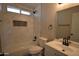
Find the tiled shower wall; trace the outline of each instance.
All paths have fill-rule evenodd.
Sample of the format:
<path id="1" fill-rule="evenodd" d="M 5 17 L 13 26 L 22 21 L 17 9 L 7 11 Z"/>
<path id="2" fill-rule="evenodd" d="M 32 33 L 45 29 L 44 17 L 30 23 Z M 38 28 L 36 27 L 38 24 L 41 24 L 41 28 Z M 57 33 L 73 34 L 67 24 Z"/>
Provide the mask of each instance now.
<path id="1" fill-rule="evenodd" d="M 3 26 L 2 29 L 3 27 L 2 33 L 3 31 L 2 38 L 2 48 L 5 53 L 6 53 L 9 52 L 7 53 L 17 51 L 19 50 L 26 49 L 31 45 L 33 45 L 33 40 L 32 42 L 33 36 L 33 18 L 31 16 L 27 16 L 13 13 L 7 13 L 3 14 L 4 16 L 4 17 L 2 21 Z M 27 22 L 27 26 L 22 26 L 24 27 L 20 26 L 13 26 L 13 20 L 26 21 Z"/>

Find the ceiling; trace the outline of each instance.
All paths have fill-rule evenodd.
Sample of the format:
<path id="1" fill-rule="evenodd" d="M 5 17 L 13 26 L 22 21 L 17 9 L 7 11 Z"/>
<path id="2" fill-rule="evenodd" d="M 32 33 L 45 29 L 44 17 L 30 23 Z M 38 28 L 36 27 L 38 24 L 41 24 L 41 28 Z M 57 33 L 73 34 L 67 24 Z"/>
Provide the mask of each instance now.
<path id="1" fill-rule="evenodd" d="M 35 8 L 41 4 L 39 3 L 27 3 L 23 4 L 31 8 Z"/>

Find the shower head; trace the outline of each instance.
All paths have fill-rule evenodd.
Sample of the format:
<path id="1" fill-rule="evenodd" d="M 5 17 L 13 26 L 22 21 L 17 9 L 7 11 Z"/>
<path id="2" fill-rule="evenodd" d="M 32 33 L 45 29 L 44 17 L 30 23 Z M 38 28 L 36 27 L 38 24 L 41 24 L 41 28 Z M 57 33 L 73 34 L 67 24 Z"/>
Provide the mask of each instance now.
<path id="1" fill-rule="evenodd" d="M 34 9 L 33 14 L 36 14 L 37 10 L 35 10 Z"/>

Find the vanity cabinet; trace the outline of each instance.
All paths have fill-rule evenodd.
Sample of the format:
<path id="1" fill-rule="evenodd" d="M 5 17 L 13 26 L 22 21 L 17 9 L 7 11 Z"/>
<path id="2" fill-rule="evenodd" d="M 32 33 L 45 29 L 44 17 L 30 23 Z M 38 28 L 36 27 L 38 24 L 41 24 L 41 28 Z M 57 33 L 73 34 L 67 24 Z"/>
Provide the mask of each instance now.
<path id="1" fill-rule="evenodd" d="M 63 53 L 62 53 L 51 47 L 46 45 L 45 48 L 45 56 L 67 56 Z"/>

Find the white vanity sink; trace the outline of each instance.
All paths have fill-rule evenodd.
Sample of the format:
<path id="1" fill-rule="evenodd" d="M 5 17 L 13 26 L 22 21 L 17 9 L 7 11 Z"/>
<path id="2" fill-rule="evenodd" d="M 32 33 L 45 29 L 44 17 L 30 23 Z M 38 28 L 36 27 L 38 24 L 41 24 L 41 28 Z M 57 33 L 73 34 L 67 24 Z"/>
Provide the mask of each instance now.
<path id="1" fill-rule="evenodd" d="M 57 40 L 52 41 L 47 43 L 46 44 L 45 48 L 46 46 L 46 50 L 45 52 L 48 53 L 46 51 L 48 51 L 48 49 L 50 53 L 49 54 L 51 53 L 50 49 L 50 47 L 52 51 L 53 50 L 53 49 L 59 51 L 61 53 L 66 54 L 64 55 L 75 56 L 79 56 L 79 48 L 73 45 L 73 42 L 68 46 L 63 45 L 61 41 Z M 48 47 L 47 48 L 47 46 L 48 46 Z M 54 52 L 52 52 L 52 53 L 53 53 Z"/>

